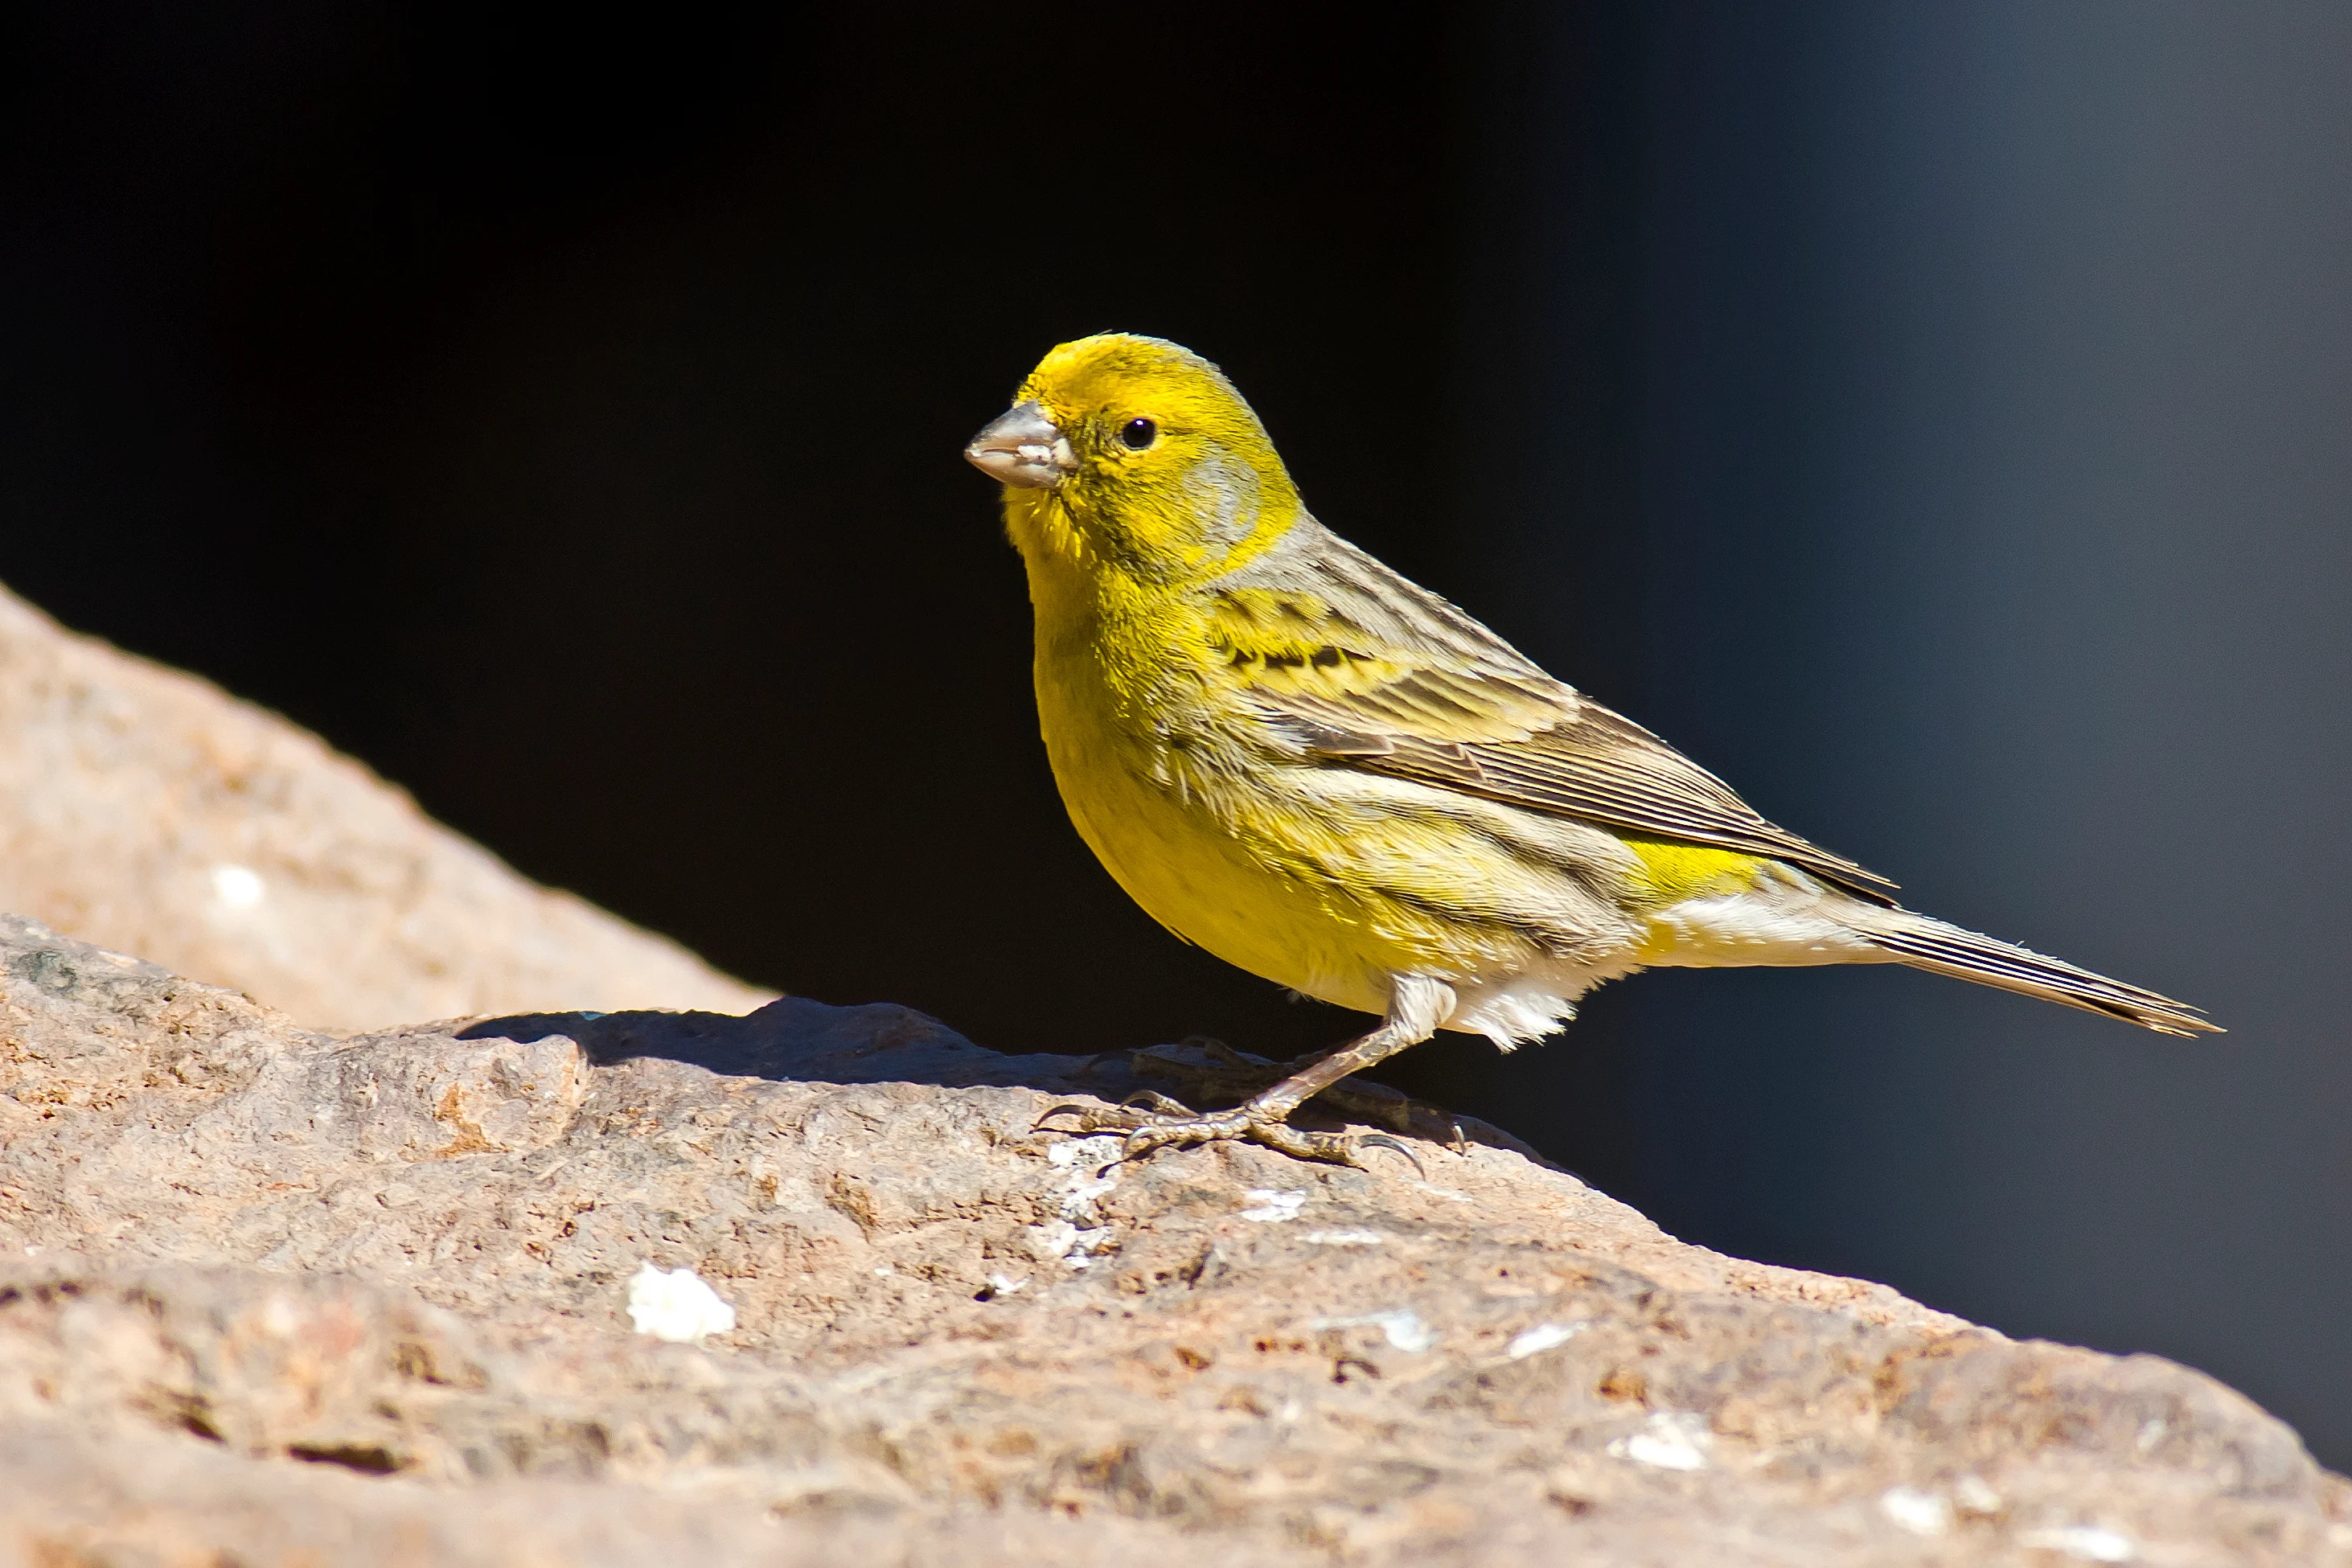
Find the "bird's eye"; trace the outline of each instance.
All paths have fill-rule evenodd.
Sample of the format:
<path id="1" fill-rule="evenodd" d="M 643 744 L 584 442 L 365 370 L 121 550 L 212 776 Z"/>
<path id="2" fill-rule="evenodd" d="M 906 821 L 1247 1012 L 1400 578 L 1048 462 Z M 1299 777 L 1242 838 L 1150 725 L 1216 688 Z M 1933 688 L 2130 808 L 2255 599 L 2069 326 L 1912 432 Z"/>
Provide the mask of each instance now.
<path id="1" fill-rule="evenodd" d="M 1139 417 L 1129 421 L 1120 431 L 1120 439 L 1128 448 L 1139 450 L 1150 447 L 1156 438 L 1158 428 L 1154 421 L 1148 418 Z"/>

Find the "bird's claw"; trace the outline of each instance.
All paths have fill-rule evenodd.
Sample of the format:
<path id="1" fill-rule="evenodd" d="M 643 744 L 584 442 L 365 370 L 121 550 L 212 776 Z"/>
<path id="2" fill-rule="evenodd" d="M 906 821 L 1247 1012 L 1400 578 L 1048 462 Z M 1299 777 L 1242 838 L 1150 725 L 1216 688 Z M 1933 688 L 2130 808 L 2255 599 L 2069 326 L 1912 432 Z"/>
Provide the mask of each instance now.
<path id="1" fill-rule="evenodd" d="M 1139 1109 L 1131 1102 L 1139 1097 L 1134 1096 L 1116 1107 L 1097 1103 L 1062 1102 L 1047 1108 L 1032 1122 L 1031 1133 L 1042 1131 L 1064 1132 L 1081 1137 L 1109 1132 L 1131 1133 L 1155 1123 L 1155 1112 Z M 1166 1097 L 1153 1094 L 1152 1100 L 1173 1110 L 1175 1116 L 1192 1117 L 1191 1110 Z M 1076 1117 L 1075 1126 L 1049 1128 L 1045 1124 L 1060 1114 Z M 1161 1119 L 1170 1113 L 1163 1110 L 1157 1113 Z"/>
<path id="2" fill-rule="evenodd" d="M 1377 1147 L 1390 1149 L 1402 1155 L 1412 1164 L 1419 1178 L 1426 1184 L 1428 1174 L 1419 1157 L 1404 1143 L 1384 1133 L 1372 1132 L 1362 1135 L 1357 1142 L 1360 1150 Z"/>
<path id="3" fill-rule="evenodd" d="M 1305 1131 L 1244 1105 L 1225 1110 L 1202 1113 L 1157 1090 L 1139 1089 L 1116 1106 L 1062 1101 L 1047 1108 L 1033 1121 L 1031 1132 L 1046 1130 L 1046 1123 L 1064 1114 L 1076 1119 L 1075 1127 L 1051 1129 L 1081 1136 L 1109 1132 L 1126 1134 L 1115 1163 L 1139 1159 L 1161 1148 L 1182 1148 L 1223 1141 L 1253 1142 L 1291 1157 L 1369 1170 L 1361 1155 L 1373 1148 L 1391 1150 L 1409 1160 L 1423 1181 L 1428 1179 L 1421 1159 L 1407 1144 L 1384 1132 L 1368 1132 L 1357 1135 Z"/>
<path id="4" fill-rule="evenodd" d="M 1075 1115 L 1079 1119 L 1077 1130 L 1083 1132 L 1108 1131 L 1112 1128 L 1095 1124 L 1108 1115 L 1116 1114 L 1100 1106 L 1074 1102 L 1061 1102 L 1047 1108 L 1035 1118 L 1030 1130 L 1032 1133 L 1046 1129 L 1046 1123 L 1057 1116 L 1066 1114 Z M 1136 1124 L 1132 1120 L 1118 1125 L 1118 1130 L 1125 1131 Z"/>
<path id="5" fill-rule="evenodd" d="M 1181 1119 L 1154 1119 L 1130 1131 L 1120 1149 L 1121 1161 L 1134 1161 L 1164 1147 L 1188 1147 L 1221 1141 L 1251 1141 L 1295 1158 L 1364 1168 L 1357 1151 L 1357 1140 L 1345 1135 L 1300 1130 L 1244 1107 L 1207 1114 L 1189 1114 Z"/>
<path id="6" fill-rule="evenodd" d="M 1241 1103 L 1282 1082 L 1313 1058 L 1278 1064 L 1245 1055 L 1213 1037 L 1194 1035 L 1178 1043 L 1208 1058 L 1206 1064 L 1144 1050 L 1129 1052 L 1129 1068 L 1139 1076 L 1170 1080 L 1197 1101 Z M 1345 1119 L 1379 1125 L 1403 1136 L 1442 1143 L 1460 1153 L 1469 1146 L 1457 1121 L 1442 1108 L 1412 1099 L 1384 1085 L 1349 1079 L 1324 1089 L 1315 1099 Z"/>

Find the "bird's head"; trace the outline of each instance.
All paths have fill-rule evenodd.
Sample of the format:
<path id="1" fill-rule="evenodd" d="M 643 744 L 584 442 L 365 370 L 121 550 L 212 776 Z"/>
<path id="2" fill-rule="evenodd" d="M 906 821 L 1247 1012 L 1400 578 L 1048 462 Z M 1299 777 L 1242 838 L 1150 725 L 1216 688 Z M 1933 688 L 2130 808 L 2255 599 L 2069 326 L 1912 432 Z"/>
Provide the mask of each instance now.
<path id="1" fill-rule="evenodd" d="M 1297 492 L 1256 415 L 1216 366 L 1180 345 L 1150 337 L 1110 332 L 1052 349 L 1016 393 L 1012 409 L 978 434 L 964 453 L 969 461 L 1003 483 L 1007 524 L 1024 552 L 1048 552 L 1092 570 L 1113 569 L 1141 582 L 1166 583 L 1216 575 L 1265 549 L 1299 515 Z"/>

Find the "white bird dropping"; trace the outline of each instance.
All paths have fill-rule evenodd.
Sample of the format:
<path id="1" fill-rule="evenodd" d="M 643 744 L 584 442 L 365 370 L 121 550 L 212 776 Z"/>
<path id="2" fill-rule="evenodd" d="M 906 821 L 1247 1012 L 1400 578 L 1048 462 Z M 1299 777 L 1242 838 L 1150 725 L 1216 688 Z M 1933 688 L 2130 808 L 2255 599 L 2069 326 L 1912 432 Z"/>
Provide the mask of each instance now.
<path id="1" fill-rule="evenodd" d="M 636 1331 L 672 1342 L 700 1342 L 707 1335 L 730 1331 L 736 1326 L 736 1311 L 689 1268 L 664 1271 L 646 1262 L 629 1282 L 628 1310 Z"/>

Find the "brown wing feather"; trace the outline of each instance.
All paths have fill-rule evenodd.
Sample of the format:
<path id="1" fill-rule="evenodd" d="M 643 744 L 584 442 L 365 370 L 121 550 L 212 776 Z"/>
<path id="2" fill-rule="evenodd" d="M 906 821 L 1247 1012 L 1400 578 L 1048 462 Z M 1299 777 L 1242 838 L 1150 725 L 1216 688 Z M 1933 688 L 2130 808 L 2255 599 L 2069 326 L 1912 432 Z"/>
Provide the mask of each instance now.
<path id="1" fill-rule="evenodd" d="M 1720 847 L 1786 860 L 1880 903 L 1893 883 L 1762 818 L 1725 784 L 1645 730 L 1556 680 L 1461 611 L 1309 521 L 1283 547 L 1232 575 L 1220 589 L 1218 647 L 1266 720 L 1326 764 L 1398 777 L 1641 835 Z"/>

